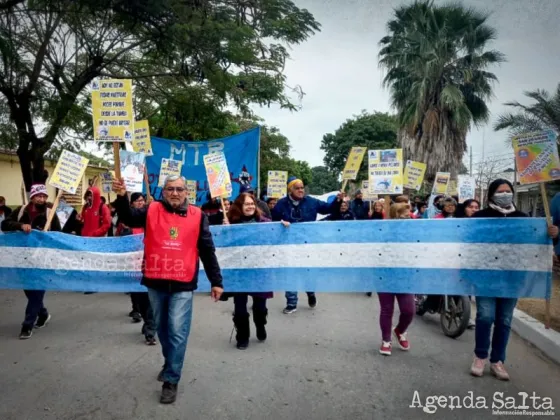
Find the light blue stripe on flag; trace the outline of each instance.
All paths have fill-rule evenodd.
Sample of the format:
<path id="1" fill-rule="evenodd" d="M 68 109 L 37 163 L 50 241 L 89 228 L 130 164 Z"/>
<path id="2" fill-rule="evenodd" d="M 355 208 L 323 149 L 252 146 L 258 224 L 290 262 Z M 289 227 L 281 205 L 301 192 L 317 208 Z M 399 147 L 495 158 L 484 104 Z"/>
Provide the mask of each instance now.
<path id="1" fill-rule="evenodd" d="M 287 229 L 276 223 L 229 226 L 212 228 L 226 291 L 314 290 L 318 292 L 348 292 L 383 291 L 399 293 L 466 294 L 478 296 L 527 297 L 547 298 L 550 289 L 552 260 L 552 248 L 544 219 L 470 220 L 457 219 L 453 220 L 402 221 L 328 222 L 296 224 Z M 141 235 L 112 238 L 83 238 L 57 233 L 33 232 L 27 235 L 23 233 L 0 235 L 0 288 L 118 292 L 144 290 L 139 284 L 143 248 Z M 209 285 L 201 270 L 199 291 L 208 291 Z M 447 237 L 439 228 L 447 225 Z"/>

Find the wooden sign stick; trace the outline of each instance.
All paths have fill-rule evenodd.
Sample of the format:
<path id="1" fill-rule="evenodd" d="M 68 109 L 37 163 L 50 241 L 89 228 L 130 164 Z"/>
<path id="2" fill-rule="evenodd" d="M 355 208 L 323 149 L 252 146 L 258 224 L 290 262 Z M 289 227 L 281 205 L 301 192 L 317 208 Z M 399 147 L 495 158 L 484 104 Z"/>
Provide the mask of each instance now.
<path id="1" fill-rule="evenodd" d="M 348 181 L 346 178 L 344 181 L 343 179 L 343 182 L 341 192 L 345 192 L 345 191 Z"/>
<path id="2" fill-rule="evenodd" d="M 55 214 L 56 214 L 56 210 L 58 206 L 61 197 L 63 193 L 64 192 L 60 189 L 59 189 L 51 210 L 48 216 L 47 221 L 43 230 L 45 231 L 49 231 Z"/>
<path id="3" fill-rule="evenodd" d="M 114 163 L 114 165 L 115 175 L 116 179 L 120 181 L 121 177 L 120 160 L 120 146 L 118 142 L 113 142 Z"/>
<path id="4" fill-rule="evenodd" d="M 546 190 L 545 183 L 541 183 L 540 186 L 541 196 L 545 213 L 547 224 L 549 227 L 552 226 L 552 222 L 550 210 Z M 550 297 L 545 300 L 545 329 L 550 329 L 551 318 Z M 552 292 L 552 287 L 549 288 L 549 294 L 553 293 Z"/>

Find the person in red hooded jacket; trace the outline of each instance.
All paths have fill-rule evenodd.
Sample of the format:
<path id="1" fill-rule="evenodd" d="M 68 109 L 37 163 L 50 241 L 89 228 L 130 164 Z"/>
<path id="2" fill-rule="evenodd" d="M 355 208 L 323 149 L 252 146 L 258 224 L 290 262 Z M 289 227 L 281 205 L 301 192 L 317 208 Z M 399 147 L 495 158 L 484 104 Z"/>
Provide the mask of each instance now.
<path id="1" fill-rule="evenodd" d="M 86 202 L 82 210 L 80 219 L 83 224 L 81 232 L 81 236 L 86 237 L 101 237 L 106 236 L 111 226 L 111 216 L 109 208 L 101 202 L 101 193 L 97 187 L 90 187 L 87 191 L 84 197 Z"/>

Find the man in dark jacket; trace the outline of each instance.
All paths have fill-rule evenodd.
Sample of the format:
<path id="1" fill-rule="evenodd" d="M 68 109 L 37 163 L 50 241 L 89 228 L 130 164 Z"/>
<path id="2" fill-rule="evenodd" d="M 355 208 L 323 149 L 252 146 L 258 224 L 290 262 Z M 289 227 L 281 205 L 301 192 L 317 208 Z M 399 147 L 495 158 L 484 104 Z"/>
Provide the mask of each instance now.
<path id="1" fill-rule="evenodd" d="M 33 229 L 39 230 L 43 230 L 51 211 L 54 212 L 50 228 L 51 231 L 60 231 L 61 228 L 59 220 L 54 209 L 50 208 L 47 202 L 48 196 L 47 189 L 44 184 L 36 184 L 32 186 L 30 193 L 30 202 L 28 205 L 19 207 L 6 219 L 1 223 L 1 228 L 4 232 L 15 231 L 22 231 L 29 234 Z M 20 335 L 20 339 L 26 339 L 30 338 L 34 327 L 39 329 L 44 327 L 49 321 L 51 317 L 43 303 L 45 292 L 44 290 L 24 290 L 28 300 L 25 316 Z"/>
<path id="2" fill-rule="evenodd" d="M 207 217 L 198 207 L 188 205 L 186 180 L 179 176 L 170 176 L 165 180 L 161 201 L 154 201 L 144 208 L 131 208 L 123 179 L 113 181 L 113 190 L 119 195 L 115 203 L 119 217 L 123 223 L 132 228 L 141 227 L 145 230 L 142 284 L 148 288 L 149 297 L 165 362 L 162 370 L 158 376 L 159 381 L 164 382 L 160 402 L 166 404 L 174 403 L 177 395 L 177 385 L 180 380 L 191 323 L 193 291 L 197 289 L 197 284 L 200 259 L 203 264 L 205 273 L 212 286 L 211 293 L 213 300 L 218 301 L 223 292 L 221 271 L 215 253 L 215 249 Z"/>
<path id="3" fill-rule="evenodd" d="M 350 206 L 350 210 L 354 215 L 356 220 L 367 220 L 369 211 L 369 202 L 363 201 L 363 195 L 361 190 L 358 190 L 355 195 L 355 197 Z"/>
<path id="4" fill-rule="evenodd" d="M 12 209 L 6 205 L 5 197 L 1 196 L 0 197 L 0 223 L 4 220 L 8 218 L 12 212 Z M 1 234 L 1 229 L 0 232 Z"/>
<path id="5" fill-rule="evenodd" d="M 328 215 L 332 213 L 339 213 L 340 205 L 344 194 L 340 193 L 337 198 L 330 204 L 305 195 L 305 189 L 303 181 L 293 176 L 288 179 L 288 196 L 279 200 L 272 211 L 272 220 L 277 221 L 281 221 L 287 228 L 291 223 L 310 222 L 316 221 L 318 214 Z M 285 293 L 287 304 L 283 312 L 288 315 L 297 311 L 298 295 L 296 291 L 288 291 Z M 307 292 L 308 298 L 308 303 L 311 308 L 315 307 L 317 303 L 315 292 Z"/>

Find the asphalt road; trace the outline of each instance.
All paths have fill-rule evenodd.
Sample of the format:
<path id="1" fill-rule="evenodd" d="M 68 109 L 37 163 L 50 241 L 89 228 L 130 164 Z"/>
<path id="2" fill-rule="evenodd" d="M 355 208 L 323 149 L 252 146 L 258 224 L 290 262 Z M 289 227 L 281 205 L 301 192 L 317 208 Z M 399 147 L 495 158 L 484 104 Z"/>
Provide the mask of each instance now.
<path id="1" fill-rule="evenodd" d="M 433 419 L 513 418 L 491 414 L 494 392 L 503 392 L 505 397 L 516 397 L 517 405 L 522 405 L 518 391 L 552 398 L 556 415 L 547 418 L 560 418 L 560 367 L 544 359 L 538 351 L 514 335 L 510 341 L 507 365 L 513 380 L 507 384 L 492 377 L 472 378 L 469 373 L 475 334 L 471 330 L 455 341 L 442 335 L 436 316 L 416 318 L 410 330 L 411 352 L 395 350 L 390 358 L 377 353 L 380 342 L 377 299 L 360 294 L 318 295 L 319 304 L 315 310 L 308 309 L 305 294 L 300 294 L 300 305 L 296 314 L 282 315 L 284 298 L 280 292 L 269 303 L 269 340 L 265 343 L 252 342 L 247 351 L 238 351 L 230 341 L 232 303 L 212 303 L 208 295 L 200 294 L 195 298 L 194 318 L 178 400 L 172 407 L 159 405 L 160 383 L 155 380 L 162 362 L 160 347 L 148 347 L 143 342 L 139 324 L 132 324 L 127 316 L 130 309 L 129 297 L 122 294 L 47 293 L 46 303 L 53 317 L 50 324 L 27 341 L 17 339 L 25 305 L 23 291 L 0 291 L 0 420 L 61 420 L 174 419 L 305 420 Z M 440 408 L 431 416 L 418 408 L 410 408 L 416 390 L 423 404 L 428 396 L 465 396 L 486 397 L 488 409 Z"/>

